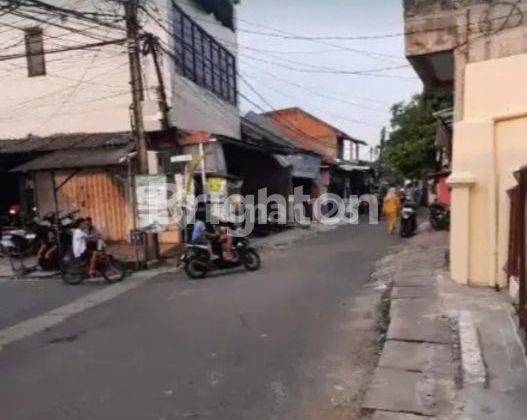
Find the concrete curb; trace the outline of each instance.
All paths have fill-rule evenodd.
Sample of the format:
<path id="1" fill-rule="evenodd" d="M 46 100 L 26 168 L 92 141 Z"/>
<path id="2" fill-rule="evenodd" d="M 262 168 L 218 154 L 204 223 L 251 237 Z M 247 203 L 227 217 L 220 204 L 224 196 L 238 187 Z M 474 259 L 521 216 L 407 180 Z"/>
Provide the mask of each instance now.
<path id="1" fill-rule="evenodd" d="M 172 272 L 176 273 L 180 270 L 165 270 L 159 269 L 137 274 L 127 280 L 107 287 L 77 299 L 70 303 L 47 312 L 41 315 L 0 330 L 0 353 L 3 347 L 48 329 L 88 309 L 104 303 L 140 286 L 144 284 L 149 280 L 158 275 L 167 272 Z"/>
<path id="2" fill-rule="evenodd" d="M 463 373 L 463 383 L 466 385 L 485 385 L 487 380 L 487 374 L 483 358 L 479 335 L 478 331 L 471 313 L 467 311 L 461 311 L 458 318 L 461 358 Z"/>

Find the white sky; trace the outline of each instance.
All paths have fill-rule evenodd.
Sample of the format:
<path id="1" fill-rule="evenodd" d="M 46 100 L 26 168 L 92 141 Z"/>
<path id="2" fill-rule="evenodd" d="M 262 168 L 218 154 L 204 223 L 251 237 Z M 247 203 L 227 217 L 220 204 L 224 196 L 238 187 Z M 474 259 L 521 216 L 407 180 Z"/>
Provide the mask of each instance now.
<path id="1" fill-rule="evenodd" d="M 371 40 L 332 40 L 316 41 L 283 39 L 247 33 L 243 31 L 273 32 L 277 30 L 304 36 L 358 36 L 400 33 L 404 31 L 403 20 L 402 0 L 241 0 L 241 4 L 237 6 L 240 50 L 240 71 L 274 109 L 299 106 L 338 127 L 352 136 L 362 139 L 373 145 L 378 144 L 380 131 L 383 125 L 389 125 L 389 109 L 392 104 L 406 99 L 423 88 L 411 67 L 377 73 L 389 77 L 337 74 L 306 73 L 280 67 L 269 62 L 298 69 L 319 71 L 312 66 L 347 71 L 367 70 L 401 66 L 409 63 L 404 58 L 404 40 L 402 36 Z M 267 111 L 272 109 L 265 103 L 240 80 L 240 91 Z M 243 115 L 249 110 L 262 112 L 242 98 L 241 109 Z M 362 157 L 369 158 L 369 152 L 363 146 Z M 361 50 L 367 53 L 358 53 L 341 48 Z M 290 85 L 287 81 L 301 86 Z M 316 96 L 317 93 L 327 97 Z"/>

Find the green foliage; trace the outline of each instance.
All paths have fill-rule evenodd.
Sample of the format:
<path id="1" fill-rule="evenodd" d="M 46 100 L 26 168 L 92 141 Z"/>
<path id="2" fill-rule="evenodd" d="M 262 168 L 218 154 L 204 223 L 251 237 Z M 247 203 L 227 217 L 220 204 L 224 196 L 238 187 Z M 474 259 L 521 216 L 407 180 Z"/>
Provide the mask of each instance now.
<path id="1" fill-rule="evenodd" d="M 413 96 L 408 103 L 401 102 L 392 106 L 391 129 L 382 151 L 380 161 L 381 166 L 384 177 L 393 182 L 402 178 L 411 179 L 419 179 L 426 171 L 434 169 L 436 162 L 435 136 L 437 122 L 432 113 L 452 105 L 452 98 L 448 96 L 433 96 L 422 93 Z"/>

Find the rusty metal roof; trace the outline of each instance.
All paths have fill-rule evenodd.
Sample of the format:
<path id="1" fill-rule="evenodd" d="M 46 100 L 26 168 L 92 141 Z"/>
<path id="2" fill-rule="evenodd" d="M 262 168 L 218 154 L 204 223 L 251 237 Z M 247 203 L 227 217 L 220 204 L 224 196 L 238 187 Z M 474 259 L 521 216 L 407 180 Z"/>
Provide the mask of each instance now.
<path id="1" fill-rule="evenodd" d="M 101 147 L 123 146 L 129 144 L 132 140 L 131 132 L 113 132 L 111 133 L 81 133 L 57 134 L 45 137 L 29 137 L 21 139 L 14 139 L 0 140 L 0 154 L 30 153 L 41 152 L 50 152 L 69 149 L 89 149 Z"/>
<path id="2" fill-rule="evenodd" d="M 75 169 L 119 165 L 125 163 L 127 157 L 131 150 L 129 147 L 99 147 L 90 149 L 82 148 L 74 148 L 67 150 L 60 150 L 49 153 L 32 160 L 13 169 L 11 172 L 30 172 L 46 170 Z"/>

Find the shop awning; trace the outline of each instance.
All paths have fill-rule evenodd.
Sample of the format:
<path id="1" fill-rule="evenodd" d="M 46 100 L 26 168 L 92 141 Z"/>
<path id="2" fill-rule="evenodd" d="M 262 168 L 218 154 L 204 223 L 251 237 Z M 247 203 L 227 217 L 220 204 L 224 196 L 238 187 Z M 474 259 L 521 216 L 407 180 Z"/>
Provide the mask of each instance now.
<path id="1" fill-rule="evenodd" d="M 322 162 L 321 157 L 307 154 L 293 154 L 289 155 L 274 155 L 274 157 L 282 166 L 286 167 L 291 166 L 292 168 L 291 177 L 304 178 L 316 180 L 320 178 L 320 166 Z"/>
<path id="2" fill-rule="evenodd" d="M 339 163 L 336 165 L 338 169 L 348 172 L 358 171 L 359 172 L 367 172 L 372 170 L 371 166 L 357 164 L 349 163 Z"/>
<path id="3" fill-rule="evenodd" d="M 11 172 L 30 172 L 46 170 L 76 169 L 109 166 L 124 164 L 130 152 L 130 147 L 111 148 L 107 147 L 100 148 L 80 149 L 61 150 L 53 152 L 37 158 L 13 169 Z"/>

